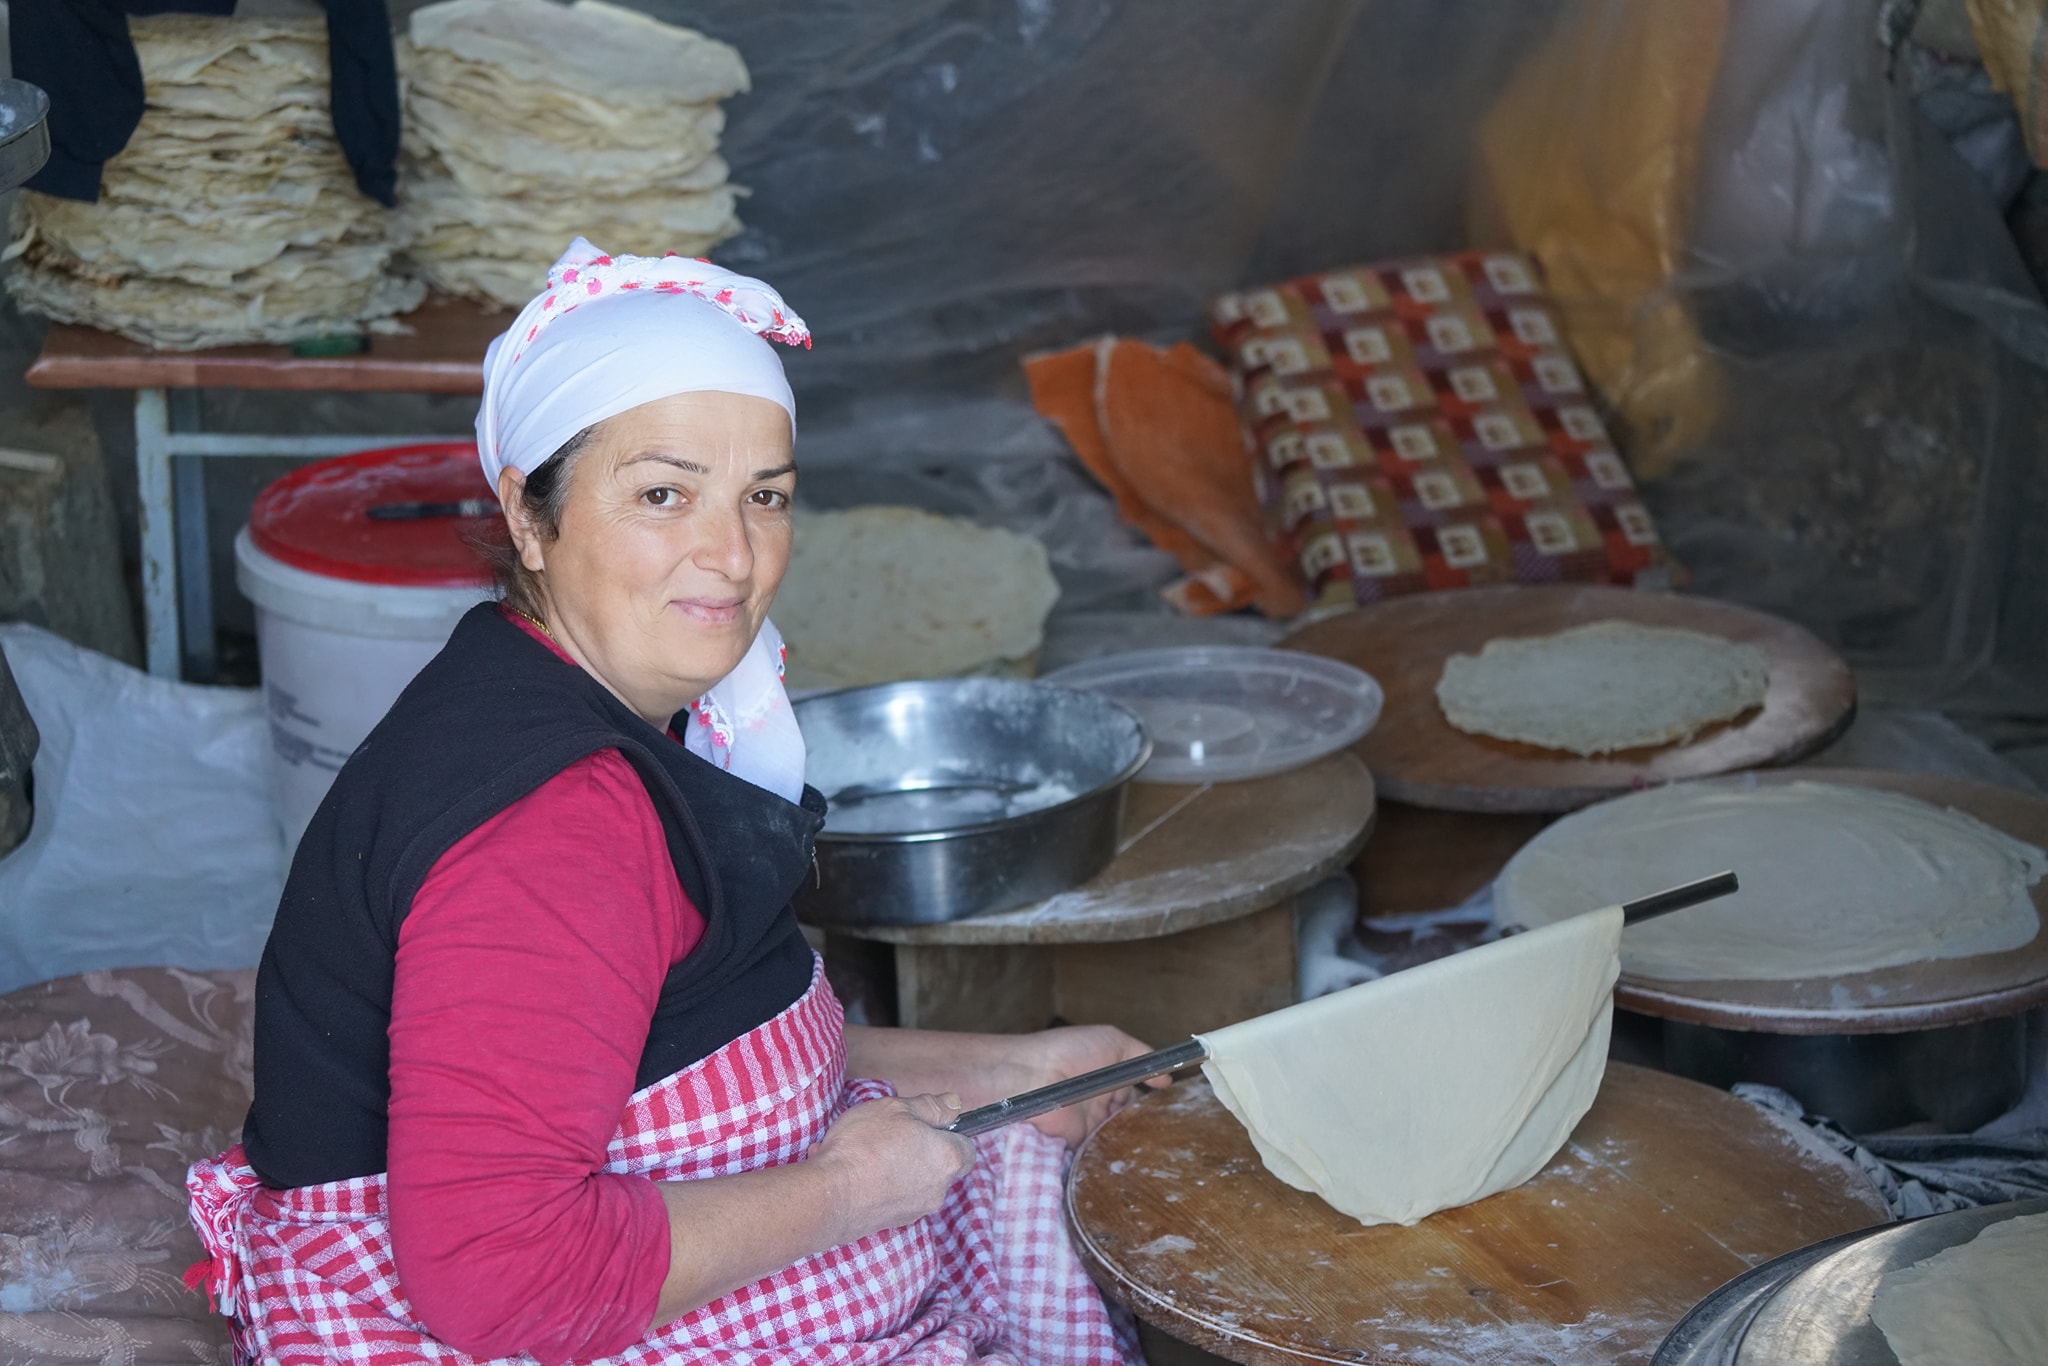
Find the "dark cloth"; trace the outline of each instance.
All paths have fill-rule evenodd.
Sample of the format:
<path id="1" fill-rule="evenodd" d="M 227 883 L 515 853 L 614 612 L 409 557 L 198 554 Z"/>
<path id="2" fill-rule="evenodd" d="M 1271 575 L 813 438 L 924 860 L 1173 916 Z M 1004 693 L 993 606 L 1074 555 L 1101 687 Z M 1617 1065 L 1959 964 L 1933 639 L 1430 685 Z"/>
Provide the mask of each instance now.
<path id="1" fill-rule="evenodd" d="M 1854 1163 L 1870 1181 L 1895 1218 L 1909 1218 L 2048 1195 L 2048 1129 L 2022 1130 L 1997 1136 L 1892 1134 L 1852 1135 L 1831 1120 L 1808 1112 L 1796 1097 L 1778 1088 L 1743 1082 L 1731 1088 L 1733 1094 L 1785 1120 L 1799 1124 Z"/>
<path id="2" fill-rule="evenodd" d="M 643 1088 L 704 1058 L 784 1010 L 810 986 L 813 959 L 789 905 L 811 863 L 825 802 L 810 788 L 799 806 L 720 770 L 637 716 L 583 669 L 562 661 L 486 603 L 465 614 L 444 650 L 414 680 L 343 768 L 300 842 L 258 974 L 255 1009 L 255 1093 L 242 1138 L 252 1166 L 272 1186 L 294 1188 L 385 1171 L 389 1090 L 389 1025 L 399 928 L 430 868 L 462 837 L 581 758 L 614 748 L 633 766 L 655 804 L 681 887 L 706 920 L 703 939 L 665 978 L 641 1057 L 636 1084 Z"/>
<path id="3" fill-rule="evenodd" d="M 50 159 L 27 186 L 49 195 L 91 202 L 98 199 L 103 164 L 124 149 L 143 115 L 145 99 L 142 75 L 127 25 L 128 16 L 177 12 L 227 16 L 236 0 L 27 0 L 12 6 L 9 29 L 12 73 L 49 94 Z M 331 110 L 336 136 L 363 193 L 388 206 L 394 204 L 400 117 L 390 23 L 385 0 L 325 0 L 330 51 Z"/>

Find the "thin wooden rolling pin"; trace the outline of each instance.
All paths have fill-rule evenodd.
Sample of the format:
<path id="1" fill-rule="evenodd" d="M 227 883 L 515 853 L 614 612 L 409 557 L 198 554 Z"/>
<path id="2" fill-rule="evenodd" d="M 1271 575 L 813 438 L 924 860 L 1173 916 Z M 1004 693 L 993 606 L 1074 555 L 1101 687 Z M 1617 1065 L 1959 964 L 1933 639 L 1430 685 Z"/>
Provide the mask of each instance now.
<path id="1" fill-rule="evenodd" d="M 1201 1063 L 1208 1055 L 1199 1037 L 965 1112 L 947 1128 L 968 1137 L 1034 1117 L 1156 1076 Z M 1624 926 L 1634 925 L 1735 892 L 1740 887 L 1735 872 L 1726 871 L 1623 904 Z"/>

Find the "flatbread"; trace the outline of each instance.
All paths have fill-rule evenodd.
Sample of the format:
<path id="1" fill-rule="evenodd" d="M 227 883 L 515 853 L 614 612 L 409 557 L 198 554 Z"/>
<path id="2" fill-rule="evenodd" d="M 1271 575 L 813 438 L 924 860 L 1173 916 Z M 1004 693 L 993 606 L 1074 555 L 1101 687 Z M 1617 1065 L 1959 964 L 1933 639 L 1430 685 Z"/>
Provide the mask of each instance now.
<path id="1" fill-rule="evenodd" d="M 318 19 L 243 19 L 168 15 L 134 19 L 131 25 L 147 99 L 142 118 L 122 151 L 105 165 L 98 202 L 84 203 L 24 192 L 17 204 L 9 253 L 21 262 L 6 284 L 22 307 L 57 319 L 102 327 L 165 349 L 292 339 L 324 332 L 352 332 L 418 304 L 424 289 L 388 273 L 393 250 L 382 208 L 359 192 L 330 127 L 326 29 Z"/>
<path id="2" fill-rule="evenodd" d="M 1738 781 L 1672 785 L 1626 796 L 1574 813 L 1546 829 L 1510 861 L 1495 883 L 1495 914 L 1504 923 L 1540 926 L 1597 901 L 1624 901 L 1727 869 L 1736 870 L 1743 886 L 1734 894 L 1628 930 L 1621 961 L 1630 975 L 1668 980 L 1797 980 L 1834 977 L 1923 961 L 2011 950 L 2032 941 L 2040 924 L 2029 890 L 2048 870 L 2048 855 L 1965 814 L 1893 793 L 1806 781 L 1772 784 Z"/>
<path id="3" fill-rule="evenodd" d="M 878 506 L 797 514 L 793 557 L 772 608 L 788 649 L 788 681 L 794 688 L 817 689 L 993 672 L 1025 672 L 1043 639 L 1043 623 L 1060 593 L 1045 548 L 1032 537 L 906 507 Z"/>
<path id="4" fill-rule="evenodd" d="M 1545 636 L 1500 638 L 1487 641 L 1477 655 L 1455 654 L 1447 661 L 1435 692 L 1448 722 L 1459 730 L 1590 756 L 1687 739 L 1705 726 L 1740 715 L 1762 704 L 1768 683 L 1768 656 L 1755 646 L 1697 632 L 1608 619 Z"/>
<path id="5" fill-rule="evenodd" d="M 749 89 L 748 71 L 736 49 L 694 31 L 665 23 L 622 6 L 590 0 L 566 6 L 547 0 L 447 0 L 414 11 L 409 20 L 410 39 L 420 47 L 441 49 L 465 61 L 499 70 L 516 85 L 558 86 L 609 101 L 632 99 L 690 104 L 723 99 Z"/>
<path id="6" fill-rule="evenodd" d="M 725 119 L 718 101 L 748 88 L 748 72 L 737 51 L 704 35 L 601 0 L 562 5 L 549 0 L 445 0 L 414 11 L 396 53 L 406 97 L 397 231 L 410 269 L 442 291 L 518 308 L 543 285 L 548 265 L 577 234 L 612 253 L 701 255 L 741 230 L 735 207 L 743 190 L 727 183 L 728 166 L 715 152 Z"/>
<path id="7" fill-rule="evenodd" d="M 2048 1238 L 2048 1213 L 2003 1220 L 1986 1228 L 1974 1238 L 1908 1267 L 1887 1273 L 1879 1280 L 1870 1314 L 1901 1366 L 2037 1366 L 2048 1361 Z"/>
<path id="8" fill-rule="evenodd" d="M 1366 1224 L 1409 1223 L 1523 1183 L 1543 1168 L 1592 1104 L 1604 1074 L 1623 916 L 1610 906 L 1200 1036 L 1211 1054 L 1203 1069 L 1223 1104 L 1244 1124 L 1270 1173 Z"/>

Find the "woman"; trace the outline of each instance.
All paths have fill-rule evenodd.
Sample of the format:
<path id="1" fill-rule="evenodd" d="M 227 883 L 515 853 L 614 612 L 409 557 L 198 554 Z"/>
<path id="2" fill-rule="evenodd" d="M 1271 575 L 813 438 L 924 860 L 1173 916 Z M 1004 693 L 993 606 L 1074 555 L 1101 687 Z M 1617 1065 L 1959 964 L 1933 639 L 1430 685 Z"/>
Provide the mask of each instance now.
<path id="1" fill-rule="evenodd" d="M 247 1360 L 830 1361 L 1122 1362 L 1133 1353 L 1067 1247 L 1058 1209 L 1062 1156 L 1110 1106 L 1105 1103 L 969 1141 L 943 1129 L 959 1109 L 1139 1053 L 1144 1046 L 1108 1027 L 975 1037 L 848 1026 L 788 907 L 824 815 L 781 682 L 781 645 L 766 614 L 791 552 L 793 400 L 768 337 L 808 342 L 803 324 L 767 286 L 696 260 L 601 256 L 579 239 L 486 359 L 478 450 L 505 509 L 504 602 L 475 608 L 343 769 L 299 846 L 257 981 L 256 1094 L 239 1147 L 191 1171 L 194 1214 L 212 1258 L 201 1266 Z"/>

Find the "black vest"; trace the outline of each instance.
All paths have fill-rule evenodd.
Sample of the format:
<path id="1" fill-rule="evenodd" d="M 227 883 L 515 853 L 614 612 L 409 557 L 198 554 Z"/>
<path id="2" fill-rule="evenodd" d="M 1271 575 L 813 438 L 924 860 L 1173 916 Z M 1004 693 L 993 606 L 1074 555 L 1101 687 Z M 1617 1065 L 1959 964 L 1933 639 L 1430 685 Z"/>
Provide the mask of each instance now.
<path id="1" fill-rule="evenodd" d="M 808 788 L 797 806 L 706 763 L 628 709 L 590 674 L 566 662 L 486 603 L 465 614 L 444 650 L 419 674 L 342 769 L 299 844 L 260 967 L 255 1002 L 255 1089 L 242 1140 L 252 1166 L 269 1186 L 296 1188 L 385 1170 L 389 1090 L 388 1030 L 399 927 L 430 868 L 454 843 L 576 761 L 603 749 L 616 749 L 635 767 L 654 802 L 681 885 L 707 923 L 703 939 L 664 980 L 635 1082 L 642 1088 L 707 1056 L 784 1010 L 808 989 L 813 959 L 789 906 L 812 866 L 812 842 L 823 821 L 824 799 Z"/>

